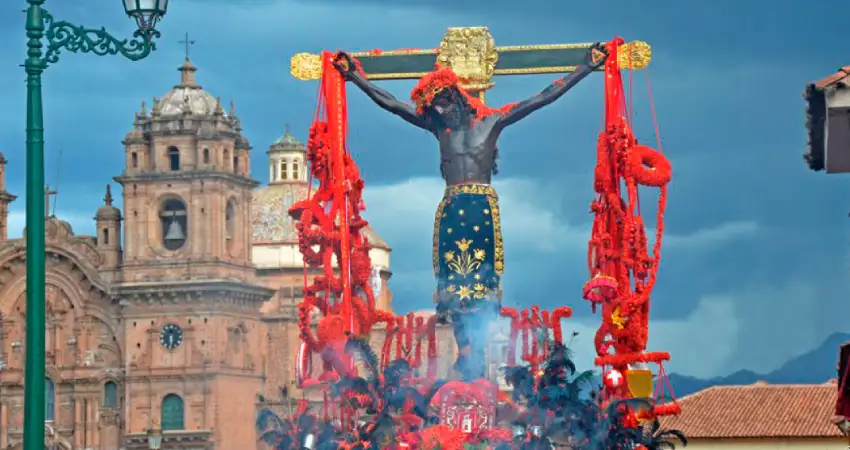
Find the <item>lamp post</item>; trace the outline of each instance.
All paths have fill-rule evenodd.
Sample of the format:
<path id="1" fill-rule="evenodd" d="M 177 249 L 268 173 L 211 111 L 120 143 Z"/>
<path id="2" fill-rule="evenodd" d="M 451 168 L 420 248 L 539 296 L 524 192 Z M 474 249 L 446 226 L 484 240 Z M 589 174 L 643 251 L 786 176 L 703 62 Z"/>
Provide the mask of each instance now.
<path id="1" fill-rule="evenodd" d="M 162 438 L 163 438 L 162 431 L 160 428 L 154 425 L 147 430 L 147 436 L 148 446 L 149 450 L 161 450 Z"/>
<path id="2" fill-rule="evenodd" d="M 153 39 L 160 36 L 154 25 L 166 14 L 167 0 L 123 0 L 125 12 L 137 21 L 138 29 L 131 40 L 119 40 L 107 33 L 105 29 L 91 29 L 54 19 L 42 6 L 46 0 L 27 0 L 28 7 L 26 11 L 27 58 L 24 65 L 27 76 L 26 163 L 26 334 L 25 401 L 23 441 L 25 450 L 44 450 L 45 384 L 45 209 L 43 192 L 44 186 L 44 149 L 41 75 L 48 65 L 57 63 L 62 49 L 76 53 L 93 53 L 100 56 L 120 54 L 133 61 L 142 59 L 155 49 Z"/>

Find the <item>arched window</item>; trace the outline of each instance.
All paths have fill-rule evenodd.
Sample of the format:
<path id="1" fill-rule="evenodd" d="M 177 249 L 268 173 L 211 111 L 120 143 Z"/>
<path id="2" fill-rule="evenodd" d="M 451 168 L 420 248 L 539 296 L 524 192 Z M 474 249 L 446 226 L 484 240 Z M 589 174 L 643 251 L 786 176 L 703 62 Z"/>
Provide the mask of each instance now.
<path id="1" fill-rule="evenodd" d="M 162 244 L 166 249 L 174 251 L 183 247 L 188 239 L 187 214 L 187 210 L 185 204 L 181 199 L 171 198 L 164 201 L 161 206 L 159 213 L 161 225 L 162 239 Z"/>
<path id="2" fill-rule="evenodd" d="M 54 383 L 52 379 L 46 377 L 45 380 L 45 417 L 44 415 L 46 421 L 54 421 L 55 417 L 55 387 Z"/>
<path id="3" fill-rule="evenodd" d="M 287 180 L 288 178 L 288 168 L 287 161 L 283 159 L 280 163 L 280 180 Z"/>
<path id="4" fill-rule="evenodd" d="M 224 149 L 223 154 L 223 159 L 222 163 L 226 169 L 226 164 L 231 161 L 230 160 L 229 151 L 226 149 Z"/>
<path id="5" fill-rule="evenodd" d="M 300 180 L 299 164 L 299 160 L 294 160 L 292 163 L 292 167 L 293 177 L 292 175 L 293 180 Z"/>
<path id="6" fill-rule="evenodd" d="M 161 428 L 163 431 L 174 430 L 184 430 L 184 401 L 179 395 L 173 394 L 168 394 L 162 399 L 161 414 Z"/>
<path id="7" fill-rule="evenodd" d="M 132 152 L 131 155 L 131 167 L 133 168 L 137 168 L 138 166 L 138 155 L 136 152 Z"/>
<path id="8" fill-rule="evenodd" d="M 118 406 L 118 388 L 116 383 L 112 381 L 108 381 L 104 384 L 103 393 L 103 406 L 105 407 L 114 408 Z"/>
<path id="9" fill-rule="evenodd" d="M 110 236 L 109 235 L 109 230 L 108 228 L 104 228 L 102 231 L 102 235 L 103 245 L 109 245 Z"/>
<path id="10" fill-rule="evenodd" d="M 225 234 L 228 241 L 232 240 L 235 233 L 235 204 L 232 200 L 227 203 L 225 214 Z"/>
<path id="11" fill-rule="evenodd" d="M 179 150 L 175 147 L 168 147 L 168 154 L 170 169 L 172 171 L 176 171 L 180 170 L 180 154 Z"/>
<path id="12" fill-rule="evenodd" d="M 210 162 L 210 152 L 208 148 L 204 148 L 202 153 L 203 163 L 204 164 L 209 164 Z"/>
<path id="13" fill-rule="evenodd" d="M 233 158 L 233 171 L 234 173 L 238 173 L 239 165 L 238 158 L 239 157 L 235 156 Z"/>

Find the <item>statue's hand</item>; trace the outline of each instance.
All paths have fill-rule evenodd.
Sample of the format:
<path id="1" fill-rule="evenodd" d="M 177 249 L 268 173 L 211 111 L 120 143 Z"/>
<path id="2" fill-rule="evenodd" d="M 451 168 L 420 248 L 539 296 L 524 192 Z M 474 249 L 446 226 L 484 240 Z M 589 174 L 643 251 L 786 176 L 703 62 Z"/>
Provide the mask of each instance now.
<path id="1" fill-rule="evenodd" d="M 606 45 L 598 42 L 590 47 L 585 57 L 585 65 L 593 69 L 596 69 L 604 65 L 609 55 Z"/>
<path id="2" fill-rule="evenodd" d="M 348 53 L 343 51 L 339 51 L 336 55 L 333 63 L 335 68 L 340 72 L 343 77 L 347 80 L 351 79 L 352 76 L 357 70 L 356 64 L 354 60 Z"/>

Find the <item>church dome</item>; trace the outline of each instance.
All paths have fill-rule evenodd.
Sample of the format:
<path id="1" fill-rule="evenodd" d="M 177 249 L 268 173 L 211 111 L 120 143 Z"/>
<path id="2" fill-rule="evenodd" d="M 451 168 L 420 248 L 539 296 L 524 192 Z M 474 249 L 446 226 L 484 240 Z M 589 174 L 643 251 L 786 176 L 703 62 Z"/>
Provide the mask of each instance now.
<path id="1" fill-rule="evenodd" d="M 220 101 L 197 84 L 195 77 L 196 68 L 187 58 L 179 69 L 181 73 L 181 82 L 163 96 L 155 106 L 158 114 L 163 117 L 189 115 L 206 116 L 217 114 L 226 116 L 221 107 Z"/>
<path id="2" fill-rule="evenodd" d="M 298 140 L 287 130 L 285 134 L 274 141 L 267 152 L 269 156 L 269 184 L 253 191 L 251 218 L 254 261 L 259 267 L 290 265 L 296 266 L 302 264 L 302 258 L 297 252 L 297 234 L 296 223 L 288 213 L 289 208 L 296 202 L 306 199 L 309 193 L 308 172 L 306 157 L 306 146 Z M 367 227 L 361 231 L 373 248 L 373 252 L 380 251 L 373 255 L 373 263 L 388 267 L 389 246 L 375 231 Z"/>
<path id="3" fill-rule="evenodd" d="M 266 243 L 297 242 L 297 235 L 294 221 L 288 213 L 289 208 L 296 202 L 306 198 L 308 194 L 308 187 L 306 183 L 288 183 L 284 184 L 273 184 L 254 191 L 252 202 L 251 220 L 253 229 L 253 243 Z"/>
<path id="4" fill-rule="evenodd" d="M 297 243 L 297 237 L 296 223 L 288 213 L 289 208 L 296 202 L 307 198 L 308 192 L 308 187 L 306 183 L 279 183 L 254 190 L 252 202 L 251 220 L 253 233 L 252 240 L 254 244 L 291 243 Z M 362 229 L 362 233 L 373 247 L 389 249 L 388 245 L 370 226 Z"/>
<path id="5" fill-rule="evenodd" d="M 284 135 L 276 139 L 272 144 L 272 148 L 278 147 L 287 148 L 298 149 L 306 152 L 306 146 L 292 135 L 288 129 L 287 129 Z"/>

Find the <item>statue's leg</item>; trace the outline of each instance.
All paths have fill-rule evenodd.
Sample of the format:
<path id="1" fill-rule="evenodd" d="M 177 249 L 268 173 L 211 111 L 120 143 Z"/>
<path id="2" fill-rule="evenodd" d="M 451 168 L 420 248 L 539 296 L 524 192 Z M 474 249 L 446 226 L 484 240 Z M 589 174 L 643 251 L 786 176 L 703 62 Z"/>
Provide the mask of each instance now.
<path id="1" fill-rule="evenodd" d="M 500 276 L 504 267 L 498 205 L 498 200 L 492 187 L 479 185 L 449 186 L 435 216 L 434 245 L 434 265 L 437 282 L 436 298 L 438 317 L 452 319 L 459 357 L 455 366 L 465 380 L 474 379 L 486 376 L 486 353 L 490 324 L 501 307 L 500 288 Z"/>

